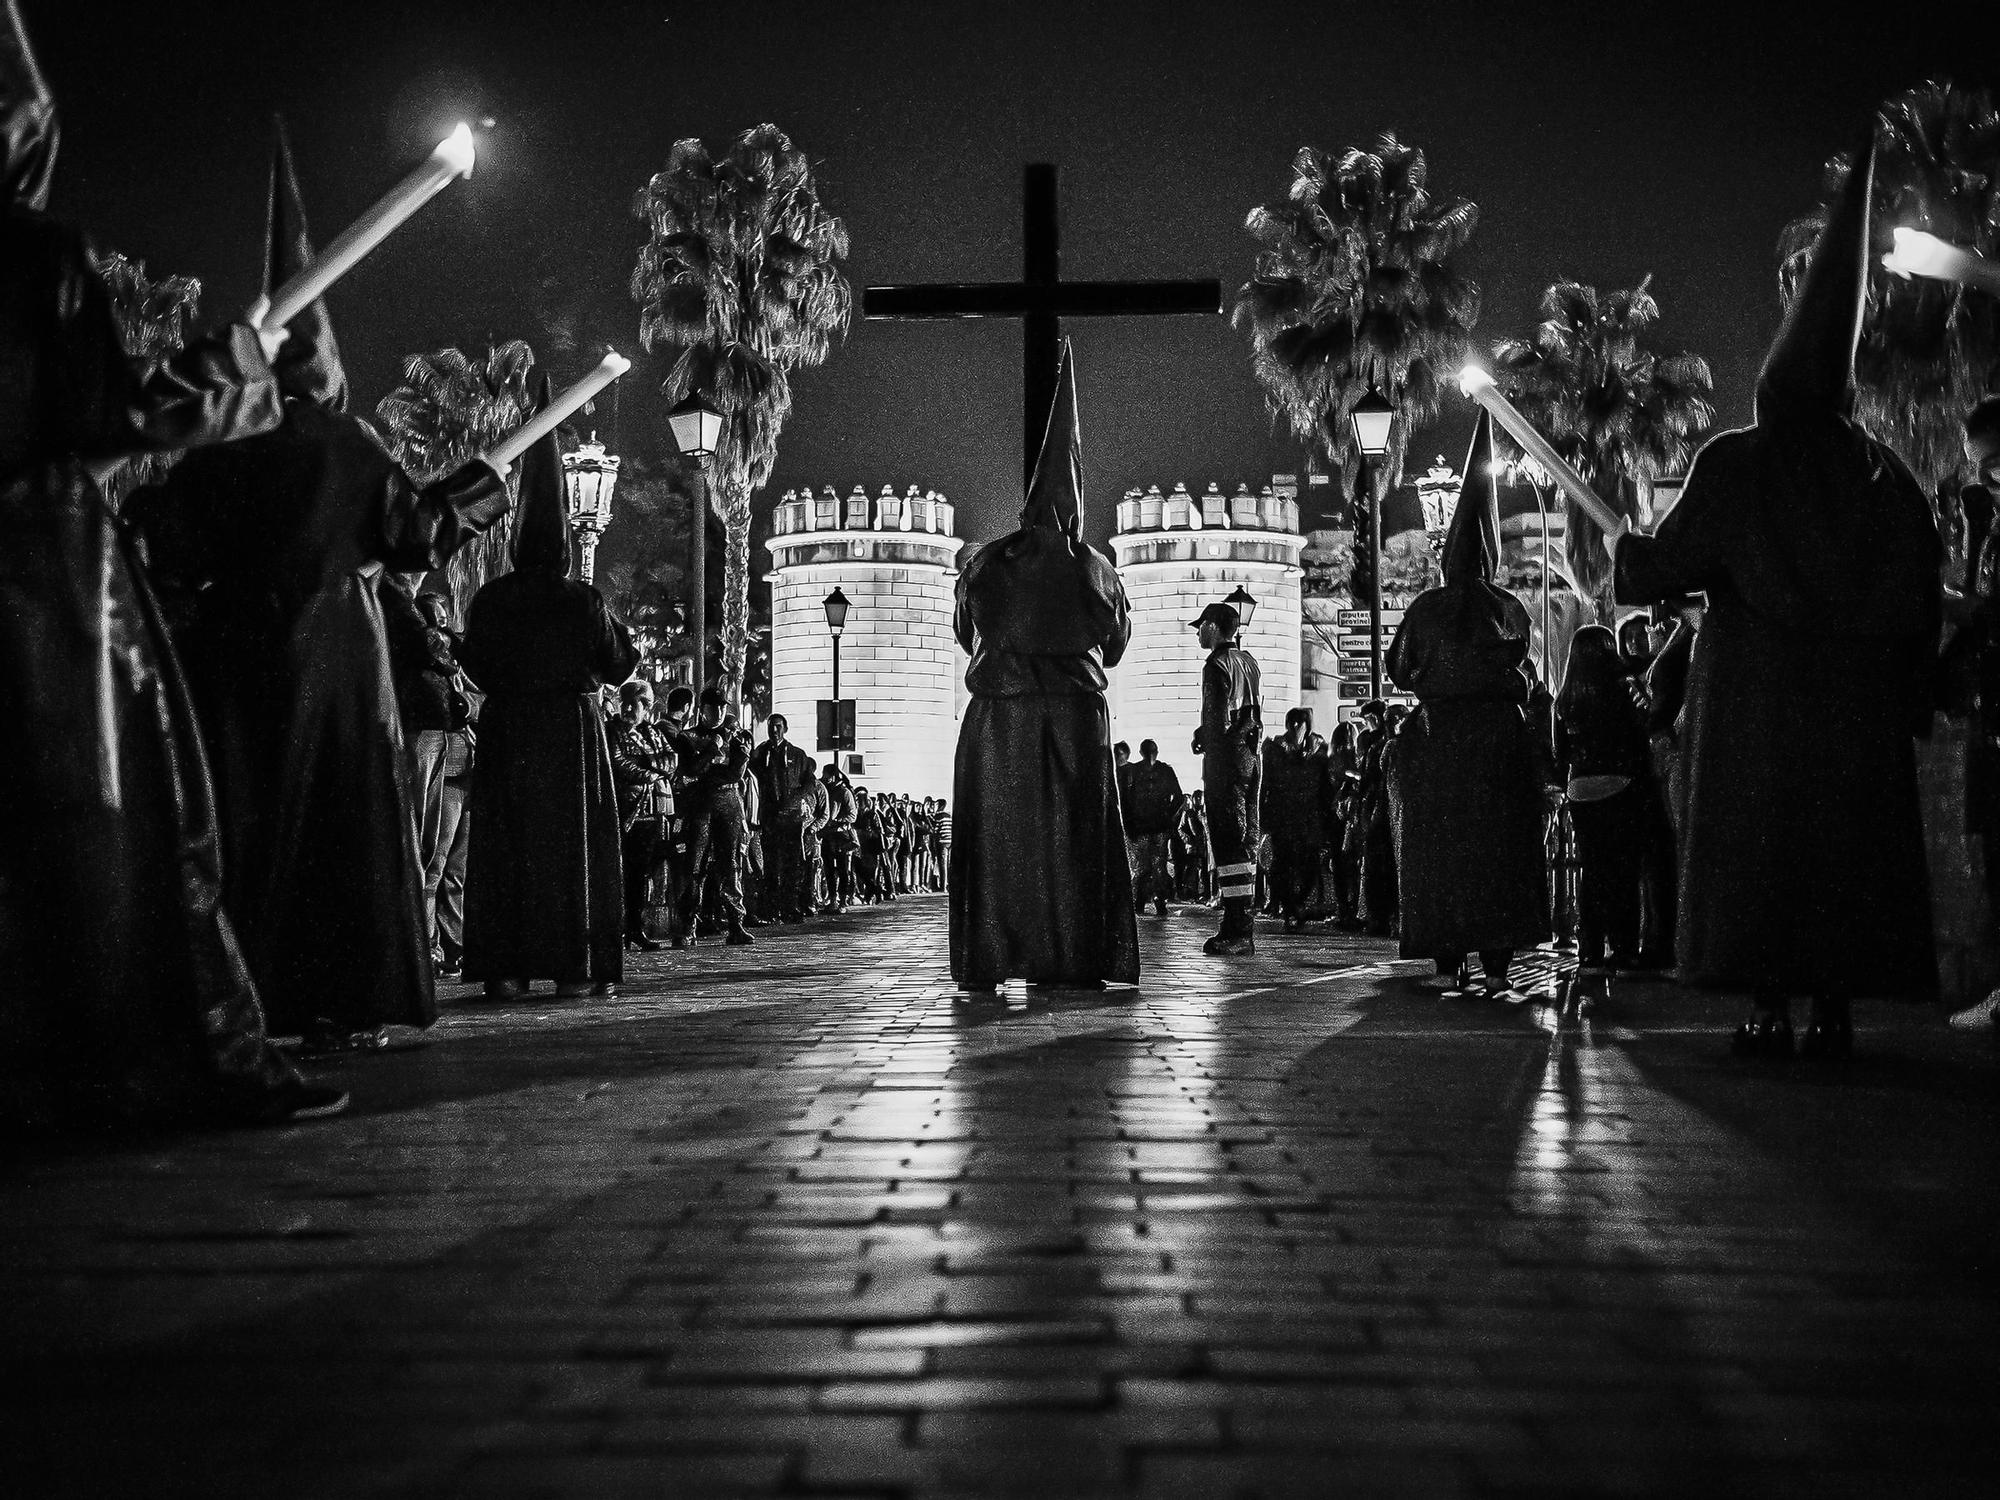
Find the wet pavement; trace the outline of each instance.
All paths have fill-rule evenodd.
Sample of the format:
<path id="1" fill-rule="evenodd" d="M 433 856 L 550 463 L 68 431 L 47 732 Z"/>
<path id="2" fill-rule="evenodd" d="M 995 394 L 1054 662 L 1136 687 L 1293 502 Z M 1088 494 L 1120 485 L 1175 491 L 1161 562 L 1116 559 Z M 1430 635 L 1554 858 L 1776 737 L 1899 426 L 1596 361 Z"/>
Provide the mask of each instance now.
<path id="1" fill-rule="evenodd" d="M 953 995 L 944 971 L 941 897 L 764 934 L 756 947 L 646 956 L 617 999 L 489 1004 L 457 991 L 428 1048 L 343 1063 L 353 1114 L 287 1130 L 12 1149 L 0 1178 L 0 1432 L 11 1494 L 308 1496 L 1967 1495 L 1993 1483 L 2000 1390 L 1996 1050 L 1920 1009 L 1862 1008 L 1857 1061 L 1837 1067 L 1738 1063 L 1721 1044 L 1735 1006 L 1658 984 L 1570 983 L 1547 956 L 1525 967 L 1521 1004 L 1437 995 L 1380 940 L 1266 930 L 1254 960 L 1201 956 L 1212 915 L 1141 918 L 1147 978 L 1139 991 L 1033 993 L 1025 1006 Z"/>

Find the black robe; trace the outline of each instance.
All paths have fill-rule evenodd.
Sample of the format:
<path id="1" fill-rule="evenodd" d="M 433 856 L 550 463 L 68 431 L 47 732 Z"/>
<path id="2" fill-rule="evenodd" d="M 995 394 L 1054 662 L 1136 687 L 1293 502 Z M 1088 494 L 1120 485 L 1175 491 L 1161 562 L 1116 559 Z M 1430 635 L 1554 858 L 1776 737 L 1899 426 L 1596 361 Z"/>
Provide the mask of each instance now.
<path id="1" fill-rule="evenodd" d="M 972 658 L 965 681 L 970 696 L 957 743 L 949 885 L 950 971 L 961 988 L 988 988 L 1010 977 L 1047 985 L 1094 985 L 1104 981 L 1137 982 L 1139 966 L 1131 884 L 1111 746 L 1105 668 L 1117 664 L 1129 639 L 1128 605 L 1114 568 L 1100 554 L 1051 527 L 1027 527 L 976 550 L 957 581 L 956 635 Z"/>
<path id="2" fill-rule="evenodd" d="M 1549 937 L 1542 810 L 1549 765 L 1526 713 L 1530 687 L 1523 670 L 1532 626 L 1520 601 L 1494 584 L 1473 577 L 1427 591 L 1411 603 L 1391 645 L 1386 666 L 1391 680 L 1421 701 L 1399 733 L 1388 763 L 1399 882 L 1400 952 L 1406 958 L 1447 959 L 1478 951 L 1529 948 Z"/>
<path id="3" fill-rule="evenodd" d="M 1720 434 L 1701 450 L 1680 500 L 1653 537 L 1625 537 L 1617 555 L 1617 597 L 1632 604 L 1703 590 L 1709 606 L 1692 648 L 1680 742 L 1680 906 L 1677 951 L 1684 981 L 1707 986 L 1869 996 L 1930 995 L 1937 981 L 1913 739 L 1930 722 L 1931 666 L 1941 623 L 1940 546 L 1927 501 L 1902 463 L 1845 417 L 1790 409 L 1760 390 L 1758 428 Z"/>
<path id="4" fill-rule="evenodd" d="M 383 572 L 436 569 L 507 509 L 506 486 L 484 466 L 471 466 L 434 485 L 417 487 L 359 419 L 293 398 L 278 432 L 183 460 L 161 485 L 135 493 L 127 507 L 148 536 L 157 569 L 175 584 L 177 632 L 217 776 L 230 870 L 229 893 L 276 1033 L 297 1033 L 317 1018 L 352 1032 L 388 1024 L 429 1025 L 436 1011 L 410 775 L 378 591 L 393 587 Z"/>
<path id="5" fill-rule="evenodd" d="M 485 696 L 470 811 L 463 971 L 467 979 L 615 983 L 622 977 L 623 901 L 618 803 L 597 688 L 629 679 L 639 659 L 627 632 L 592 586 L 543 569 L 518 569 L 483 586 L 470 605 L 459 661 Z"/>
<path id="6" fill-rule="evenodd" d="M 178 663 L 135 555 L 85 465 L 127 455 L 229 440 L 272 428 L 281 417 L 277 387 L 247 326 L 199 343 L 162 366 L 136 372 L 125 358 L 106 292 L 75 233 L 27 209 L 7 208 L 0 220 L 0 755 L 0 1117 L 34 1122 L 178 1118 L 244 1107 L 298 1076 L 268 1044 L 259 999 L 221 900 L 220 847 L 209 775 Z"/>

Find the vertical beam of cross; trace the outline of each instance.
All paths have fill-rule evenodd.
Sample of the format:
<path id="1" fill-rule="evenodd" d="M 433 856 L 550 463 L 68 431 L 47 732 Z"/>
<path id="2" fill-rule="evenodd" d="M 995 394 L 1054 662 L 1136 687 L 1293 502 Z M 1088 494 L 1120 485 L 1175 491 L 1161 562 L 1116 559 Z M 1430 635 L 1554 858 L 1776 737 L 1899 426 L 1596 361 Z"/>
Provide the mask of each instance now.
<path id="1" fill-rule="evenodd" d="M 1054 164 L 1040 163 L 1025 167 L 1023 197 L 1023 270 L 1021 282 L 867 287 L 862 294 L 863 318 L 894 321 L 1002 317 L 1020 318 L 1023 325 L 1023 491 L 1029 486 L 1054 399 L 1064 316 L 1127 316 L 1177 314 L 1219 314 L 1222 309 L 1222 284 L 1216 279 L 1169 282 L 1062 282 L 1060 272 L 1058 173 Z"/>

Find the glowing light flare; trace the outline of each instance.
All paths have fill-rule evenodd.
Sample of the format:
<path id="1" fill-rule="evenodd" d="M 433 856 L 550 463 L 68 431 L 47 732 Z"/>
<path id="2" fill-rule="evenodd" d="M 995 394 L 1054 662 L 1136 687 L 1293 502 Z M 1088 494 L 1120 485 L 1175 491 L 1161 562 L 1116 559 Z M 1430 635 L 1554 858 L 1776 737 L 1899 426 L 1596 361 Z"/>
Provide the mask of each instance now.
<path id="1" fill-rule="evenodd" d="M 1901 278 L 1922 277 L 1976 288 L 2000 296 L 2000 265 L 1942 240 L 1924 231 L 1899 227 L 1893 230 L 1894 248 L 1881 257 L 1884 268 Z"/>
<path id="2" fill-rule="evenodd" d="M 246 316 L 253 327 L 283 326 L 303 311 L 407 219 L 454 180 L 472 175 L 476 154 L 471 128 L 462 122 L 434 150 L 429 157 L 337 237 L 314 260 L 265 300 L 261 297 Z"/>

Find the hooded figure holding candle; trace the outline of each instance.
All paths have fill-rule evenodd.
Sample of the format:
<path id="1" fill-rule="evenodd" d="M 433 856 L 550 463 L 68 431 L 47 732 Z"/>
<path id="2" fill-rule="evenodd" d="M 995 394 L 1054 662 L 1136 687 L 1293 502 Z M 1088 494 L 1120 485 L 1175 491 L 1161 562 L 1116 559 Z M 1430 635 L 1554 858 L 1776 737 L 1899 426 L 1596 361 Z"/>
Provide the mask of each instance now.
<path id="1" fill-rule="evenodd" d="M 469 606 L 459 662 L 484 695 L 467 859 L 463 972 L 496 999 L 519 995 L 534 978 L 555 980 L 558 994 L 609 993 L 622 976 L 624 917 L 620 816 L 599 688 L 626 682 L 639 662 L 628 632 L 589 583 L 570 579 L 572 549 L 557 434 L 552 429 L 521 456 L 520 504 L 512 530 L 513 570 L 481 587 Z"/>
<path id="2" fill-rule="evenodd" d="M 242 323 L 195 341 L 173 358 L 141 368 L 126 358 L 107 292 L 78 233 L 44 214 L 57 142 L 56 112 L 11 0 L 0 13 L 0 459 L 0 869 L 0 1121 L 45 1125 L 294 1118 L 339 1109 L 345 1095 L 305 1084 L 268 1042 L 259 996 L 222 903 L 218 829 L 208 771 L 181 670 L 139 562 L 92 475 L 126 456 L 229 441 L 275 427 L 280 395 L 255 331 Z"/>
<path id="3" fill-rule="evenodd" d="M 1940 544 L 1925 494 L 1899 459 L 1852 420 L 1850 378 L 1866 294 L 1874 131 L 1836 199 L 1759 379 L 1754 427 L 1716 435 L 1698 454 L 1680 500 L 1654 536 L 1611 537 L 1619 601 L 1640 604 L 1701 590 L 1709 605 L 1690 660 L 1684 715 L 1678 955 L 1684 983 L 1752 991 L 1755 1006 L 1735 1038 L 1739 1053 L 1788 1057 L 1794 1048 L 1787 997 L 1803 992 L 1815 1002 L 1804 1049 L 1811 1056 L 1844 1057 L 1851 1048 L 1850 1000 L 1857 996 L 1930 996 L 1937 978 L 1912 738 L 1928 731 L 1933 660 L 1941 623 Z"/>
<path id="4" fill-rule="evenodd" d="M 1053 986 L 1093 987 L 1105 981 L 1137 982 L 1139 966 L 1130 874 L 1113 765 L 1105 671 L 1121 659 L 1131 634 L 1126 596 L 1113 565 L 1080 538 L 1082 475 L 1073 357 L 1065 341 L 1055 402 L 1018 530 L 978 548 L 964 563 L 956 588 L 955 634 L 972 659 L 966 673 L 968 702 L 957 745 L 948 890 L 952 976 L 960 989 L 989 989 L 1009 979 Z"/>
<path id="5" fill-rule="evenodd" d="M 293 318 L 275 370 L 284 395 L 284 422 L 274 433 L 185 458 L 161 484 L 135 493 L 127 507 L 149 538 L 155 569 L 181 596 L 179 640 L 216 770 L 229 866 L 229 891 L 276 1033 L 304 1035 L 309 1051 L 387 1046 L 389 1024 L 424 1027 L 437 1017 L 409 762 L 392 680 L 382 592 L 395 587 L 387 574 L 434 570 L 505 513 L 510 499 L 500 473 L 477 460 L 432 485 L 419 486 L 392 460 L 374 429 L 347 412 L 344 370 L 326 307 L 316 302 Z M 266 292 L 311 260 L 312 251 L 286 137 L 280 124 L 271 167 L 266 266 Z"/>
<path id="6" fill-rule="evenodd" d="M 1399 688 L 1418 697 L 1420 704 L 1397 738 L 1391 773 L 1402 957 L 1435 960 L 1440 975 L 1459 976 L 1468 953 L 1479 952 L 1489 995 L 1506 994 L 1512 954 L 1546 940 L 1549 932 L 1542 815 L 1546 786 L 1554 777 L 1547 750 L 1528 717 L 1531 622 L 1522 602 L 1493 582 L 1500 551 L 1491 415 L 1481 411 L 1442 558 L 1443 585 L 1420 594 L 1408 608 L 1387 655 L 1387 673 Z"/>

